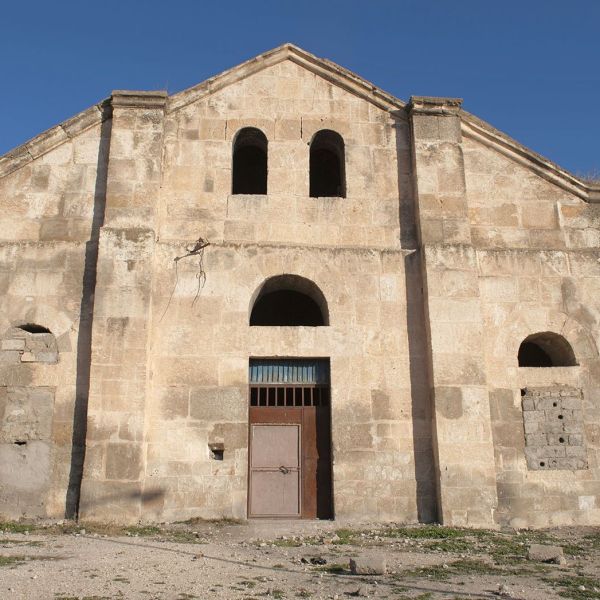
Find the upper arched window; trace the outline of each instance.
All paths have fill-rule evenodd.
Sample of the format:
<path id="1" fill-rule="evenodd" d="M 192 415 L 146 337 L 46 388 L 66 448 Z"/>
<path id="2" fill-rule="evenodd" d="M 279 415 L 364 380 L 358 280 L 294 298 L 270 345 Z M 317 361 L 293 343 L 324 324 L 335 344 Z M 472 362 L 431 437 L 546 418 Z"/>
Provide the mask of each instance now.
<path id="1" fill-rule="evenodd" d="M 315 134 L 310 145 L 310 197 L 346 197 L 345 174 L 345 151 L 343 138 L 337 133 L 331 130 L 321 130 Z"/>
<path id="2" fill-rule="evenodd" d="M 249 127 L 240 130 L 236 135 L 233 148 L 232 194 L 258 194 L 263 195 L 267 193 L 267 168 L 268 142 L 266 136 L 258 129 Z"/>
<path id="3" fill-rule="evenodd" d="M 250 326 L 323 326 L 329 324 L 327 301 L 323 294 L 316 284 L 309 280 L 295 275 L 280 275 L 269 279 L 262 285 L 255 295 L 250 317 Z"/>
<path id="4" fill-rule="evenodd" d="M 529 336 L 521 343 L 518 354 L 518 361 L 519 367 L 554 367 L 577 366 L 576 358 L 572 348 L 568 341 L 561 335 L 551 332 L 540 332 Z"/>

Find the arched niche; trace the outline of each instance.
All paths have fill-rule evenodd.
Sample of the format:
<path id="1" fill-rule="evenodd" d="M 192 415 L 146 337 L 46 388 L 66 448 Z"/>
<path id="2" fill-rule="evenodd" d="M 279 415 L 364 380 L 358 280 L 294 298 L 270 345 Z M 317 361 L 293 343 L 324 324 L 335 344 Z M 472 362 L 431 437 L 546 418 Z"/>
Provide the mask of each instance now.
<path id="1" fill-rule="evenodd" d="M 564 367 L 577 366 L 578 364 L 574 351 L 569 342 L 562 335 L 549 331 L 532 334 L 528 336 L 521 342 L 518 353 L 518 361 L 519 367 Z"/>
<path id="2" fill-rule="evenodd" d="M 256 128 L 248 127 L 240 130 L 235 136 L 233 144 L 232 169 L 232 194 L 250 194 L 263 195 L 267 194 L 268 152 L 268 142 L 264 133 Z"/>
<path id="3" fill-rule="evenodd" d="M 345 147 L 343 138 L 335 131 L 326 129 L 319 131 L 314 135 L 310 144 L 310 159 L 309 163 L 310 177 L 310 197 L 346 197 L 345 170 Z"/>
<path id="4" fill-rule="evenodd" d="M 249 322 L 250 326 L 329 326 L 329 315 L 327 302 L 320 288 L 313 281 L 297 275 L 284 274 L 269 278 L 260 286 L 253 296 L 250 308 L 250 315 Z"/>

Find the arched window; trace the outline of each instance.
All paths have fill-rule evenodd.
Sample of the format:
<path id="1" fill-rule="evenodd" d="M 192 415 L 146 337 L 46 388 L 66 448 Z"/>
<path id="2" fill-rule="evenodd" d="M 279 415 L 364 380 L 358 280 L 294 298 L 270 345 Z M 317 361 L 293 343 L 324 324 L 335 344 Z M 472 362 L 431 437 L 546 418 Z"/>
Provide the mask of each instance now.
<path id="1" fill-rule="evenodd" d="M 250 326 L 324 326 L 329 324 L 327 301 L 323 294 L 316 284 L 309 280 L 295 275 L 281 275 L 269 279 L 255 292 L 250 318 Z"/>
<path id="2" fill-rule="evenodd" d="M 568 341 L 560 335 L 552 332 L 540 332 L 529 336 L 521 343 L 518 354 L 518 361 L 519 367 L 554 367 L 577 366 L 576 358 L 572 348 Z"/>
<path id="3" fill-rule="evenodd" d="M 263 195 L 267 193 L 267 166 L 268 144 L 267 137 L 257 128 L 244 128 L 237 133 L 234 143 L 233 154 L 232 194 L 259 194 Z"/>
<path id="4" fill-rule="evenodd" d="M 336 132 L 329 130 L 321 130 L 315 134 L 310 145 L 310 197 L 346 197 L 345 174 L 345 152 L 343 138 Z"/>

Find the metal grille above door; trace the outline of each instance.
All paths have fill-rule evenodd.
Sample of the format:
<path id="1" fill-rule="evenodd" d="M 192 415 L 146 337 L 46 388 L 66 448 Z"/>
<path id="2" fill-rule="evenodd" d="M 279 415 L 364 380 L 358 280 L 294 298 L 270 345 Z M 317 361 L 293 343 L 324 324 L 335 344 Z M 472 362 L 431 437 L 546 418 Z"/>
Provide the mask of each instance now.
<path id="1" fill-rule="evenodd" d="M 303 385 L 330 385 L 330 368 L 328 359 L 250 359 L 250 385 L 284 385 L 288 384 Z"/>
<path id="2" fill-rule="evenodd" d="M 329 361 L 321 359 L 298 359 L 294 360 L 278 359 L 253 359 L 250 363 L 250 407 L 292 407 L 329 406 L 330 401 L 329 378 Z"/>

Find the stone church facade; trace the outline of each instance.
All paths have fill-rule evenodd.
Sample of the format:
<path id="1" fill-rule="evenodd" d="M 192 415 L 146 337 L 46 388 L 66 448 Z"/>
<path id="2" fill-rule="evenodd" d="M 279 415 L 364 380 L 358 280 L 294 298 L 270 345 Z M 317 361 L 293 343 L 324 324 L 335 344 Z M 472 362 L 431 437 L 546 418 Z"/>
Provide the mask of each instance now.
<path id="1" fill-rule="evenodd" d="M 341 67 L 286 44 L 181 93 L 121 91 L 0 158 L 0 517 L 34 517 L 135 522 L 231 517 L 333 518 L 354 521 L 431 521 L 474 527 L 600 524 L 600 187 L 585 183 L 463 110 L 459 99 L 413 97 L 405 104 Z"/>

